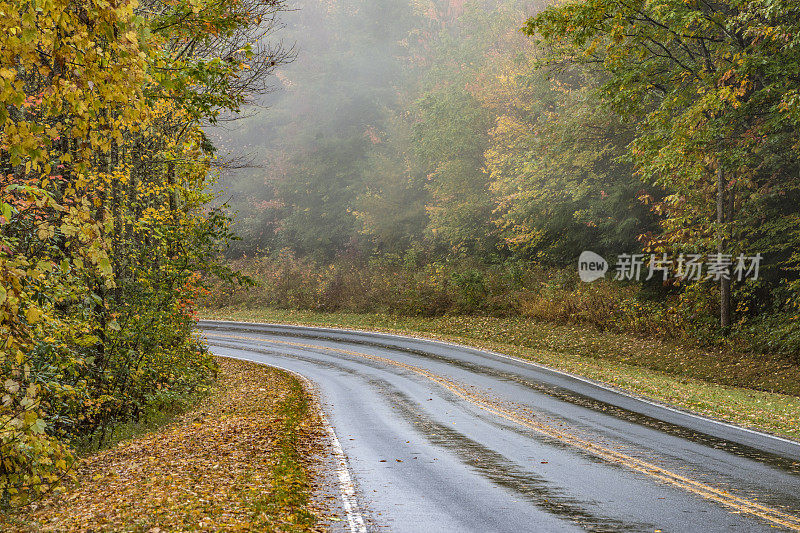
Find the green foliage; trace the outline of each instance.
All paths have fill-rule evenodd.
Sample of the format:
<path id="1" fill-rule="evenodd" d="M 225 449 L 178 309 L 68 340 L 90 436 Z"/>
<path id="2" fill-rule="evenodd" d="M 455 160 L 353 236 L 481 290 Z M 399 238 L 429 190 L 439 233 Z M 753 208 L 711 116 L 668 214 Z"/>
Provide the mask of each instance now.
<path id="1" fill-rule="evenodd" d="M 281 223 L 282 237 L 298 253 L 321 260 L 331 260 L 337 251 L 345 250 L 355 232 L 356 219 L 351 212 L 353 189 L 358 187 L 358 162 L 364 157 L 365 139 L 349 138 L 342 140 L 331 140 L 323 143 L 296 163 L 293 179 L 279 185 L 279 194 L 288 211 Z"/>
<path id="2" fill-rule="evenodd" d="M 244 239 L 231 247 L 230 256 L 277 252 L 284 248 L 323 261 L 349 250 L 397 245 L 384 243 L 363 228 L 359 218 L 381 192 L 378 181 L 388 181 L 379 159 L 380 155 L 388 155 L 401 166 L 392 170 L 392 179 L 405 174 L 402 154 L 385 150 L 387 133 L 396 119 L 392 112 L 398 97 L 395 84 L 402 82 L 401 66 L 395 58 L 403 53 L 401 44 L 412 17 L 407 3 L 390 0 L 346 0 L 324 3 L 313 0 L 303 0 L 297 3 L 298 11 L 286 14 L 286 29 L 281 36 L 289 42 L 298 40 L 298 59 L 279 73 L 280 89 L 263 100 L 269 109 L 237 122 L 242 148 L 249 153 L 259 147 L 264 157 L 256 159 L 264 168 L 239 170 L 224 176 L 221 184 L 236 190 L 230 205 L 238 211 L 236 230 Z M 402 218 L 404 198 L 393 208 Z"/>
<path id="3" fill-rule="evenodd" d="M 638 120 L 638 129 L 630 148 L 637 170 L 651 183 L 665 190 L 664 199 L 653 199 L 655 211 L 663 217 L 661 231 L 648 236 L 648 246 L 655 250 L 707 250 L 716 248 L 730 254 L 763 252 L 767 285 L 737 284 L 739 316 L 742 320 L 761 312 L 787 313 L 780 285 L 796 279 L 798 235 L 788 228 L 796 226 L 799 195 L 796 177 L 799 158 L 797 75 L 800 64 L 798 49 L 798 8 L 795 2 L 734 0 L 715 3 L 673 1 L 624 3 L 613 0 L 594 0 L 553 7 L 530 19 L 525 30 L 551 49 L 551 62 L 562 62 L 565 56 L 576 62 L 599 65 L 607 77 L 601 89 L 604 102 L 621 115 Z M 704 282 L 705 291 L 713 290 Z"/>
<path id="4" fill-rule="evenodd" d="M 137 7 L 136 2 L 48 0 L 0 4 L 0 246 L 0 394 L 0 491 L 3 505 L 17 505 L 38 497 L 71 473 L 75 445 L 103 441 L 116 424 L 141 418 L 166 397 L 180 398 L 202 393 L 214 376 L 216 363 L 193 336 L 194 300 L 201 290 L 204 274 L 229 275 L 217 262 L 222 244 L 230 237 L 224 213 L 203 211 L 211 197 L 204 192 L 210 167 L 200 123 L 214 118 L 221 108 L 235 109 L 243 96 L 234 80 L 247 66 L 237 61 L 247 57 L 247 50 L 223 60 L 208 57 L 214 43 L 226 42 L 244 25 L 250 24 L 258 2 L 243 5 L 237 1 L 173 3 Z M 190 52 L 202 42 L 204 54 Z"/>
<path id="5" fill-rule="evenodd" d="M 460 293 L 461 305 L 468 310 L 474 310 L 480 307 L 487 295 L 487 290 L 483 273 L 478 270 L 472 269 L 462 273 L 458 272 L 453 272 L 451 276 L 453 283 Z"/>
<path id="6" fill-rule="evenodd" d="M 471 255 L 483 253 L 493 249 L 489 217 L 493 206 L 488 191 L 487 177 L 482 168 L 483 153 L 487 145 L 488 116 L 471 94 L 449 87 L 444 89 L 425 94 L 416 105 L 416 122 L 414 132 L 414 149 L 426 173 L 431 198 L 427 207 L 430 220 L 428 228 L 436 241 L 441 241 L 454 253 L 464 252 Z"/>
<path id="7" fill-rule="evenodd" d="M 369 27 L 382 26 L 381 32 L 364 31 L 365 8 L 358 0 L 347 0 L 322 9 L 315 2 L 304 3 L 291 32 L 301 32 L 306 52 L 282 75 L 283 89 L 272 104 L 270 123 L 257 116 L 245 121 L 242 137 L 262 137 L 269 168 L 252 171 L 233 182 L 245 238 L 231 250 L 230 256 L 273 254 L 285 248 L 316 261 L 329 262 L 339 255 L 358 254 L 362 259 L 381 254 L 402 254 L 415 247 L 440 260 L 454 256 L 493 261 L 511 256 L 564 266 L 589 244 L 602 243 L 601 250 L 638 247 L 637 237 L 652 228 L 654 218 L 638 198 L 644 191 L 630 163 L 621 160 L 632 129 L 601 108 L 590 90 L 599 83 L 596 76 L 577 68 L 552 80 L 521 55 L 532 49 L 518 30 L 529 7 L 515 0 L 500 2 L 415 2 L 390 8 L 398 13 L 395 22 L 369 21 Z M 361 67 L 367 57 L 371 68 L 388 73 L 384 78 L 373 77 Z M 325 22 L 326 32 L 315 31 L 314 17 Z M 378 2 L 375 9 L 390 9 Z"/>
<path id="8" fill-rule="evenodd" d="M 633 139 L 633 129 L 604 108 L 594 93 L 599 81 L 590 71 L 576 67 L 549 73 L 541 68 L 535 51 L 531 51 L 531 59 L 523 61 L 509 61 L 486 98 L 497 114 L 495 126 L 491 131 L 491 144 L 485 155 L 497 204 L 495 219 L 508 246 L 519 256 L 558 266 L 573 263 L 582 250 L 591 249 L 602 255 L 638 249 L 638 236 L 654 229 L 654 218 L 638 197 L 645 193 L 645 186 L 634 176 L 634 168 L 625 158 L 627 144 Z"/>
<path id="9" fill-rule="evenodd" d="M 252 205 L 244 217 L 249 233 L 230 257 L 269 256 L 259 266 L 265 288 L 251 297 L 265 304 L 319 310 L 384 310 L 426 316 L 451 313 L 514 314 L 592 324 L 601 329 L 644 332 L 709 344 L 732 342 L 785 355 L 798 354 L 796 324 L 800 302 L 800 218 L 800 168 L 798 8 L 793 1 L 729 0 L 712 4 L 679 0 L 587 0 L 546 5 L 515 0 L 428 0 L 374 4 L 370 11 L 362 0 L 347 0 L 323 5 L 308 1 L 295 31 L 313 51 L 282 75 L 284 93 L 274 99 L 278 120 L 249 120 L 248 127 L 267 138 L 268 170 L 252 172 L 238 196 Z M 547 279 L 540 291 L 524 284 L 531 272 L 553 268 L 553 278 L 572 277 L 577 256 L 586 249 L 610 258 L 622 253 L 763 253 L 760 280 L 721 282 L 710 279 L 645 284 L 638 289 L 612 284 L 580 287 Z M 391 10 L 397 21 L 364 19 L 376 11 Z M 732 323 L 715 319 L 732 300 Z M 313 16 L 324 21 L 324 32 L 312 23 Z"/>

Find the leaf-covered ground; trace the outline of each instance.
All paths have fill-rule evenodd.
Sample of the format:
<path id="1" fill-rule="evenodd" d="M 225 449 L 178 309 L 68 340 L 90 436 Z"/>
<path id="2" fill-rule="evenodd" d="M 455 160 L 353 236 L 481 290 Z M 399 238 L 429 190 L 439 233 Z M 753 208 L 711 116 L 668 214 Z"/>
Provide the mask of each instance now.
<path id="1" fill-rule="evenodd" d="M 0 519 L 0 530 L 7 531 L 232 531 L 323 531 L 326 525 L 319 519 L 325 512 L 312 496 L 313 486 L 312 461 L 322 451 L 324 431 L 308 396 L 297 379 L 283 372 L 250 363 L 221 359 L 220 378 L 214 393 L 174 423 L 160 431 L 119 444 L 113 448 L 85 458 L 77 468 L 78 482 L 18 512 Z"/>

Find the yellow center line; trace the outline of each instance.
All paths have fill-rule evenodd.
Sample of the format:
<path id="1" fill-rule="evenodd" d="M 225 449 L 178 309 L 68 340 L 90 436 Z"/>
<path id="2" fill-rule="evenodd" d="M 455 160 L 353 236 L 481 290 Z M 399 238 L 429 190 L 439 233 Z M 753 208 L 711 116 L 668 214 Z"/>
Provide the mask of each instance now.
<path id="1" fill-rule="evenodd" d="M 622 465 L 626 467 L 723 505 L 738 512 L 750 514 L 794 531 L 800 531 L 800 517 L 755 502 L 732 494 L 727 491 L 691 479 L 643 460 L 622 453 L 607 447 L 596 444 L 564 431 L 506 409 L 496 402 L 491 402 L 445 378 L 421 368 L 379 356 L 338 348 L 293 342 L 234 335 L 212 334 L 216 337 L 263 342 L 302 348 L 328 351 L 366 359 L 405 369 L 433 381 L 463 399 L 479 407 L 500 417 L 580 449 L 604 460 Z"/>

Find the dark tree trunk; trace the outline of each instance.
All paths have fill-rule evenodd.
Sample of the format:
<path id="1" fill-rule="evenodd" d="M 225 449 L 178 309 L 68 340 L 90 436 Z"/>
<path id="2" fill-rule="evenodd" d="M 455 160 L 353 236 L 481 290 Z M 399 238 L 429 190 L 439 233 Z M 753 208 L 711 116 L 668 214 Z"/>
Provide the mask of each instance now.
<path id="1" fill-rule="evenodd" d="M 729 328 L 731 323 L 731 282 L 730 277 L 720 277 L 720 326 L 724 329 Z M 722 167 L 720 163 L 717 170 L 717 223 L 721 225 L 727 221 L 726 210 L 726 192 L 725 181 Z M 725 253 L 725 241 L 723 232 L 720 228 L 717 243 L 717 250 L 719 254 Z"/>

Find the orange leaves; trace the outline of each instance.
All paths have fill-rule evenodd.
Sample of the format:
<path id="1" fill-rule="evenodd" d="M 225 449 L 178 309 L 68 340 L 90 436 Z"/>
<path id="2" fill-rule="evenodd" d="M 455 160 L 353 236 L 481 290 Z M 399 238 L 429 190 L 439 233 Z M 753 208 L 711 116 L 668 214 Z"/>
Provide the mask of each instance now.
<path id="1" fill-rule="evenodd" d="M 295 496 L 310 490 L 301 463 L 281 472 L 281 477 L 273 475 L 281 434 L 287 430 L 276 416 L 282 397 L 299 403 L 293 395 L 293 380 L 284 374 L 250 363 L 222 360 L 219 387 L 215 393 L 166 429 L 122 444 L 87 458 L 78 468 L 79 484 L 45 500 L 35 509 L 29 509 L 25 519 L 39 521 L 46 519 L 50 527 L 61 530 L 78 530 L 87 528 L 124 529 L 145 524 L 148 531 L 177 530 L 241 531 L 276 530 L 271 524 L 287 525 L 301 523 L 310 531 L 308 503 Z M 316 432 L 304 430 L 293 445 L 308 450 L 313 449 Z"/>

